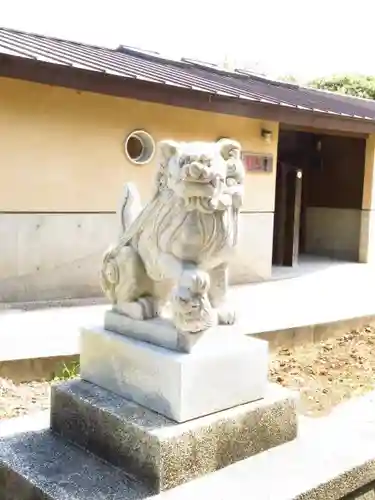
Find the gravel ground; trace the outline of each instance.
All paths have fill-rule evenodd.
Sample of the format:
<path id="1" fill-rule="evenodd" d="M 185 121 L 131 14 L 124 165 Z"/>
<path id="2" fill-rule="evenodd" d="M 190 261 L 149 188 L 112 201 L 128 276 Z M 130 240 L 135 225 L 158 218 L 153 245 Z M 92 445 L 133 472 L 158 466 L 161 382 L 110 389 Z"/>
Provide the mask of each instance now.
<path id="1" fill-rule="evenodd" d="M 32 382 L 15 385 L 12 381 L 4 379 L 0 379 L 0 419 L 20 416 L 48 409 L 50 405 L 50 382 Z"/>
<path id="2" fill-rule="evenodd" d="M 368 327 L 363 329 L 350 332 L 338 338 L 312 345 L 305 346 L 294 349 L 283 349 L 272 355 L 270 365 L 270 380 L 300 392 L 300 397 L 299 409 L 302 414 L 310 416 L 317 416 L 329 413 L 332 408 L 342 401 L 374 389 L 375 383 L 375 329 Z M 48 409 L 50 404 L 50 391 L 51 381 L 16 384 L 9 380 L 0 379 L 0 419 L 24 415 Z M 78 373 L 78 366 L 66 369 L 61 378 L 64 379 L 76 377 Z"/>
<path id="3" fill-rule="evenodd" d="M 314 345 L 304 346 L 293 350 L 283 349 L 273 356 L 270 367 L 270 379 L 286 387 L 299 390 L 300 395 L 300 412 L 309 416 L 316 416 L 328 414 L 332 408 L 341 402 L 355 396 L 363 394 L 373 389 L 375 385 L 375 328 L 367 327 L 361 330 L 352 331 L 340 337 Z"/>

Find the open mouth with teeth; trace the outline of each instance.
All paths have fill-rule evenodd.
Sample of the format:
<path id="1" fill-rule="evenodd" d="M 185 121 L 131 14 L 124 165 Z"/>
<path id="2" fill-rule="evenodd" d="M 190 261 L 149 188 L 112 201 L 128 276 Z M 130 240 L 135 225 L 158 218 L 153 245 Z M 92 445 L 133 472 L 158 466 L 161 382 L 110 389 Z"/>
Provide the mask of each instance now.
<path id="1" fill-rule="evenodd" d="M 219 177 L 215 177 L 210 179 L 192 179 L 186 178 L 183 180 L 184 192 L 185 197 L 200 197 L 209 198 L 213 196 L 218 188 L 220 183 L 222 182 Z"/>
<path id="2" fill-rule="evenodd" d="M 183 194 L 187 198 L 199 197 L 197 198 L 209 198 L 213 197 L 216 191 L 216 186 L 211 183 L 189 182 L 184 185 Z"/>

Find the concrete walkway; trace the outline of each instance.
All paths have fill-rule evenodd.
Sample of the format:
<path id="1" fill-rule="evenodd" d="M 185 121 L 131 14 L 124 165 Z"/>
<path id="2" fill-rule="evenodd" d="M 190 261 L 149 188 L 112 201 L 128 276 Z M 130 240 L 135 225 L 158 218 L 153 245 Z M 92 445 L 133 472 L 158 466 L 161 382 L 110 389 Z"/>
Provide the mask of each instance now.
<path id="1" fill-rule="evenodd" d="M 73 355 L 79 353 L 79 328 L 84 325 L 102 325 L 104 312 L 109 306 L 97 305 L 95 306 L 51 308 L 33 311 L 8 311 L 0 314 L 0 361 L 49 357 L 68 355 Z"/>
<path id="2" fill-rule="evenodd" d="M 234 328 L 234 333 L 245 334 L 252 334 L 331 322 L 359 317 L 375 316 L 375 300 L 373 291 L 375 286 L 375 266 L 361 264 L 333 262 L 322 259 L 311 259 L 303 262 L 297 270 L 291 271 L 281 269 L 275 272 L 274 280 L 261 283 L 233 287 L 230 291 L 238 312 L 238 323 Z M 25 359 L 79 354 L 79 330 L 81 326 L 102 326 L 104 312 L 109 306 L 96 305 L 94 306 L 53 308 L 30 311 L 7 311 L 0 314 L 0 361 L 16 359 Z"/>
<path id="3" fill-rule="evenodd" d="M 375 315 L 375 296 L 373 291 L 375 287 L 375 266 L 353 263 L 327 261 L 323 259 L 312 259 L 304 262 L 293 274 L 287 269 L 276 272 L 273 280 L 234 288 L 232 292 L 239 312 L 239 325 L 242 333 L 249 334 L 331 322 L 359 317 Z"/>

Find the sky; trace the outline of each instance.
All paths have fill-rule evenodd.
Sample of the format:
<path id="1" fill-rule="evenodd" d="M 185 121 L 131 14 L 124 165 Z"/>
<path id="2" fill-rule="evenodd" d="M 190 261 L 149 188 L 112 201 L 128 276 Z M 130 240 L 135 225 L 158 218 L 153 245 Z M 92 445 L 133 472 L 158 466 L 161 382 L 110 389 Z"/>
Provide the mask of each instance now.
<path id="1" fill-rule="evenodd" d="M 331 0 L 190 0 L 177 2 L 170 0 L 66 0 L 62 1 L 30 0 L 2 0 L 0 12 L 0 26 L 34 32 L 77 41 L 113 47 L 123 44 L 156 51 L 171 57 L 189 57 L 206 61 L 221 62 L 227 57 L 236 67 L 246 65 L 275 77 L 292 74 L 302 81 L 335 73 L 354 73 L 375 74 L 374 39 L 375 0 L 359 0 L 355 2 Z"/>

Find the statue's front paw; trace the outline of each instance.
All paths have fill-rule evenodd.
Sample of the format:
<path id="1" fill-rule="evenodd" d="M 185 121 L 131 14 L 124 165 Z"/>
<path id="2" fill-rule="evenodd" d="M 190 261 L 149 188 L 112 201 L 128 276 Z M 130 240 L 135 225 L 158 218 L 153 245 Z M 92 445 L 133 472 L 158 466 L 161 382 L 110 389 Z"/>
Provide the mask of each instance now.
<path id="1" fill-rule="evenodd" d="M 179 287 L 186 290 L 189 294 L 198 295 L 202 295 L 206 294 L 210 286 L 210 278 L 209 274 L 205 271 L 194 269 L 196 270 L 185 270 L 182 274 L 179 283 Z"/>
<path id="2" fill-rule="evenodd" d="M 232 203 L 234 208 L 237 209 L 241 208 L 241 207 L 243 204 L 243 197 L 242 193 L 235 193 L 233 194 Z"/>
<path id="3" fill-rule="evenodd" d="M 233 325 L 236 321 L 236 313 L 234 308 L 229 306 L 224 306 L 218 309 L 218 320 L 219 324 L 224 325 Z"/>
<path id="4" fill-rule="evenodd" d="M 207 294 L 197 295 L 199 294 L 191 294 L 189 290 L 182 288 L 176 288 L 172 297 L 172 310 L 174 323 L 178 330 L 183 332 L 196 333 L 204 331 L 217 323 L 217 314 L 215 309 L 213 309 L 208 298 Z"/>
<path id="5" fill-rule="evenodd" d="M 113 308 L 115 311 L 132 319 L 137 320 L 143 320 L 150 319 L 157 316 L 156 304 L 154 299 L 151 297 L 143 297 L 136 301 L 130 302 L 123 302 L 115 305 Z"/>

